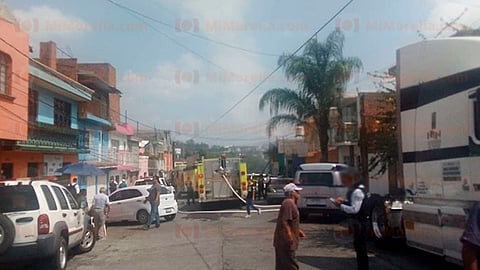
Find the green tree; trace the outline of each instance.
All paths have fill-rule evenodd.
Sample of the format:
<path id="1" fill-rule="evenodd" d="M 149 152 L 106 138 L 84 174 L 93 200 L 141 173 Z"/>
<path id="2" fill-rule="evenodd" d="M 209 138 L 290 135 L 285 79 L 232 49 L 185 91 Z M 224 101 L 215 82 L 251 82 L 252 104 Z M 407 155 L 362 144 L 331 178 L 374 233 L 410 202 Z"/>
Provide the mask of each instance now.
<path id="1" fill-rule="evenodd" d="M 317 39 L 312 39 L 307 43 L 301 56 L 283 54 L 277 62 L 283 67 L 286 77 L 297 84 L 298 90 L 282 88 L 271 89 L 262 96 L 259 103 L 259 109 L 263 110 L 269 103 L 271 117 L 267 126 L 267 130 L 270 136 L 272 130 L 283 124 L 292 125 L 304 124 L 308 118 L 313 118 L 322 156 L 321 161 L 328 161 L 328 147 L 329 113 L 330 107 L 337 107 L 348 82 L 354 72 L 362 69 L 362 61 L 355 57 L 343 57 L 343 50 L 345 38 L 342 32 L 337 29 L 328 35 L 327 39 L 323 42 L 318 42 Z"/>

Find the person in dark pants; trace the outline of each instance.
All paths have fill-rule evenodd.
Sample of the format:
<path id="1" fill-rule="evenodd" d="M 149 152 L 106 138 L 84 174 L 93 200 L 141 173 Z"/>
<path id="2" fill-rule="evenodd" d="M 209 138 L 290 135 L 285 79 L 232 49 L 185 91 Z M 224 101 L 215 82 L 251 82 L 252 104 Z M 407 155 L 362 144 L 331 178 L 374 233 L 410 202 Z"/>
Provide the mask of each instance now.
<path id="1" fill-rule="evenodd" d="M 190 199 L 192 202 L 192 204 L 195 204 L 195 196 L 193 187 L 192 182 L 189 182 L 187 188 L 187 205 L 190 205 Z"/>
<path id="2" fill-rule="evenodd" d="M 478 270 L 478 256 L 480 253 L 480 202 L 476 202 L 472 208 L 471 208 L 465 228 L 460 240 L 462 243 L 462 255 L 463 265 L 465 270 Z"/>
<path id="3" fill-rule="evenodd" d="M 361 184 L 358 183 L 356 184 L 352 182 L 350 185 L 349 191 L 347 194 L 348 201 L 340 197 L 335 199 L 335 204 L 340 206 L 341 210 L 350 216 L 351 226 L 353 230 L 353 241 L 355 252 L 356 250 L 357 268 L 359 270 L 368 270 L 369 268 L 367 245 L 367 220 L 361 216 L 365 215 L 358 215 L 365 197 L 365 187 Z"/>
<path id="4" fill-rule="evenodd" d="M 144 227 L 145 230 L 148 230 L 153 221 L 155 221 L 155 227 L 158 228 L 160 227 L 160 219 L 158 209 L 160 202 L 160 193 L 161 187 L 159 182 L 159 178 L 156 176 L 153 181 L 152 185 L 149 189 L 149 196 L 145 199 L 144 203 L 149 202 L 151 207 L 151 209 L 149 217 Z"/>
<path id="5" fill-rule="evenodd" d="M 245 218 L 249 218 L 250 216 L 251 209 L 253 209 L 257 211 L 258 215 L 262 214 L 261 213 L 261 209 L 254 206 L 254 201 L 253 199 L 255 191 L 254 188 L 254 183 L 251 181 L 250 180 L 247 192 L 246 203 L 246 208 L 247 214 L 245 217 Z"/>

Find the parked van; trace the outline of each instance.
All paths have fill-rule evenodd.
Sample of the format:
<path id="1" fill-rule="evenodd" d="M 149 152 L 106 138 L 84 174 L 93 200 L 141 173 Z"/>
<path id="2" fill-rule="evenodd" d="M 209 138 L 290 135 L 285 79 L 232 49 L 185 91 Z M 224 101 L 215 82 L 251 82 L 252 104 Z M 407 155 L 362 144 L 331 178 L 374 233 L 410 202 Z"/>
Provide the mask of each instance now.
<path id="1" fill-rule="evenodd" d="M 355 172 L 354 168 L 344 164 L 330 163 L 305 163 L 300 166 L 295 175 L 295 183 L 304 189 L 300 192 L 301 196 L 297 204 L 302 219 L 306 219 L 311 214 L 316 214 L 326 216 L 338 217 L 343 215 L 338 207 L 331 202 L 329 198 L 345 197 L 347 192 L 347 182 L 355 181 L 359 181 L 359 174 Z"/>

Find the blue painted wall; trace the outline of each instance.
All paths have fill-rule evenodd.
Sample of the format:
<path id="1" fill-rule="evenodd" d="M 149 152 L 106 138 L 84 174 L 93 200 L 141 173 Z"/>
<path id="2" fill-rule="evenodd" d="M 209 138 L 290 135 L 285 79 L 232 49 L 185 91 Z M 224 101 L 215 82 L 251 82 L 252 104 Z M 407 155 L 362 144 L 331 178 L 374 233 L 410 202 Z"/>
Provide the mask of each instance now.
<path id="1" fill-rule="evenodd" d="M 37 86 L 38 87 L 32 88 L 38 92 L 38 110 L 37 121 L 41 123 L 49 124 L 54 125 L 54 99 L 56 98 L 62 100 L 71 104 L 71 124 L 70 128 L 77 129 L 79 128 L 77 114 L 78 116 L 78 102 L 49 91 Z"/>

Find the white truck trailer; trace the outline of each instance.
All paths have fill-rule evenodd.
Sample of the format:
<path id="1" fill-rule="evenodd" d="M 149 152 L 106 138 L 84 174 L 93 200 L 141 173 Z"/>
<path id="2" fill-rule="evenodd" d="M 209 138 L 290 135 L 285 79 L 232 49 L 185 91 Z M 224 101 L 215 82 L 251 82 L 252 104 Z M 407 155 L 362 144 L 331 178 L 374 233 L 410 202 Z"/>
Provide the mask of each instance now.
<path id="1" fill-rule="evenodd" d="M 461 262 L 461 244 L 459 239 L 463 231 L 469 210 L 474 202 L 480 200 L 480 37 L 457 37 L 422 41 L 397 50 L 397 97 L 401 135 L 399 139 L 403 176 L 399 182 L 405 189 L 410 202 L 403 204 L 402 214 L 406 243 L 410 246 L 443 256 L 448 260 Z"/>

